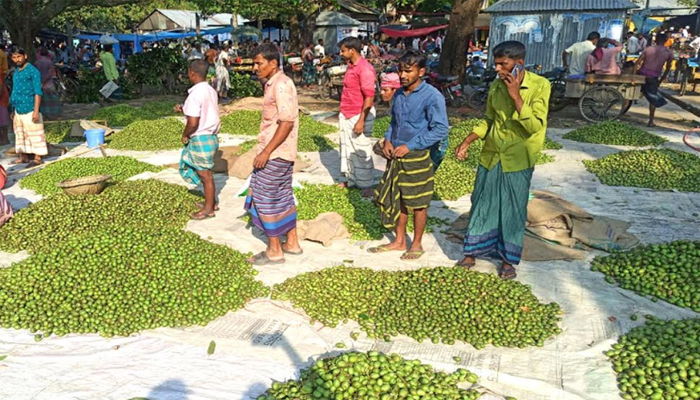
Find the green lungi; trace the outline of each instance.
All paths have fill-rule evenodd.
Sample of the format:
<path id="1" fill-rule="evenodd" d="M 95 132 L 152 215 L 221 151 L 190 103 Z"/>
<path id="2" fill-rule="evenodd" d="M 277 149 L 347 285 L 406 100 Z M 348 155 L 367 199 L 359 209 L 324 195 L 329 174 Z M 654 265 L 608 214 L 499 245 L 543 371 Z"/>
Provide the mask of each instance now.
<path id="1" fill-rule="evenodd" d="M 421 150 L 419 151 L 411 151 L 402 158 L 390 160 L 378 187 L 375 191 L 376 201 L 379 206 L 382 223 L 386 228 L 391 229 L 395 228 L 399 219 L 402 205 L 410 211 L 417 209 L 428 208 L 432 199 L 434 191 L 434 170 L 429 150 Z"/>
<path id="2" fill-rule="evenodd" d="M 498 253 L 503 260 L 512 265 L 518 265 L 521 259 L 527 216 L 527 209 L 530 185 L 534 167 L 516 172 L 503 172 L 500 161 L 491 170 L 479 165 L 471 199 L 472 203 L 469 222 L 464 241 L 464 256 L 471 257 L 484 256 L 494 252 Z"/>

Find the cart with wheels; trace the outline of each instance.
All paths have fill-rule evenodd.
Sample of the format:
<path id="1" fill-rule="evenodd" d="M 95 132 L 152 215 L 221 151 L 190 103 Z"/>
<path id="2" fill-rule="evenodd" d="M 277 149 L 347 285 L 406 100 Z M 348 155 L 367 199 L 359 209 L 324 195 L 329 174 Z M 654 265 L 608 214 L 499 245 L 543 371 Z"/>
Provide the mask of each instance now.
<path id="1" fill-rule="evenodd" d="M 580 115 L 585 119 L 591 122 L 599 122 L 616 120 L 629 110 L 633 101 L 638 100 L 642 97 L 641 89 L 646 77 L 638 75 L 599 75 L 588 75 L 581 79 L 566 79 L 566 98 L 578 99 Z"/>

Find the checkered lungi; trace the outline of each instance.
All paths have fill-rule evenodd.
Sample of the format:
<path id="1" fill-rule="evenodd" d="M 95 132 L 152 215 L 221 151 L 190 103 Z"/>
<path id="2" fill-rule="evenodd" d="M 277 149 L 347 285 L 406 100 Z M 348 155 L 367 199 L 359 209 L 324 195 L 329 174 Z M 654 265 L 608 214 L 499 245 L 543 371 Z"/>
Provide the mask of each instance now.
<path id="1" fill-rule="evenodd" d="M 218 139 L 216 135 L 199 135 L 190 138 L 189 142 L 183 149 L 179 169 L 180 174 L 185 181 L 189 183 L 198 185 L 201 181 L 197 172 L 203 170 L 211 170 L 214 165 L 215 155 L 219 147 Z"/>
<path id="2" fill-rule="evenodd" d="M 48 149 L 44 131 L 43 119 L 40 114 L 39 124 L 32 121 L 32 112 L 25 114 L 14 113 L 13 125 L 15 136 L 15 149 L 18 154 L 33 154 L 39 156 L 44 156 L 48 154 Z"/>

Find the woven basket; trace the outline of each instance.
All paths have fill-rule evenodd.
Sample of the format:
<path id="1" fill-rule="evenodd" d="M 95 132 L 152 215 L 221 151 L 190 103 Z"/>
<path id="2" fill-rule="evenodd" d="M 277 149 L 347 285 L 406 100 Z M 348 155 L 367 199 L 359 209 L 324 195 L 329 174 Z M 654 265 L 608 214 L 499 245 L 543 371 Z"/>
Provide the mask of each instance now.
<path id="1" fill-rule="evenodd" d="M 108 180 L 112 179 L 112 175 L 96 175 L 94 176 L 82 177 L 63 181 L 56 184 L 59 188 L 63 189 L 64 193 L 71 195 L 94 194 L 98 194 L 102 192 L 106 186 Z"/>

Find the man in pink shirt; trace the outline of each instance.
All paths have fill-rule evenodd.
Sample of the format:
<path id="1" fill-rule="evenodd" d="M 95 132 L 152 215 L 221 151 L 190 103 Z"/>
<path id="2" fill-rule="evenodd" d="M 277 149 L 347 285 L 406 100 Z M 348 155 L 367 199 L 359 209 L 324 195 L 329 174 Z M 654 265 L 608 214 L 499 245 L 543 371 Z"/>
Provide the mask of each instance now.
<path id="1" fill-rule="evenodd" d="M 285 260 L 284 255 L 299 255 L 303 254 L 298 241 L 296 226 L 297 213 L 292 188 L 292 174 L 297 151 L 299 125 L 297 92 L 293 81 L 283 73 L 279 66 L 280 53 L 274 45 L 269 43 L 258 46 L 255 50 L 253 58 L 255 71 L 259 80 L 265 82 L 262 120 L 258 137 L 257 154 L 244 208 L 250 213 L 253 224 L 264 232 L 269 241 L 267 249 L 248 260 L 255 265 L 283 264 Z M 287 241 L 282 245 L 280 237 L 287 235 Z"/>
<path id="2" fill-rule="evenodd" d="M 674 58 L 674 52 L 669 48 L 662 45 L 667 39 L 666 34 L 659 34 L 656 41 L 659 45 L 648 47 L 643 51 L 637 62 L 638 74 L 646 76 L 646 81 L 642 88 L 642 92 L 650 104 L 649 108 L 650 116 L 648 124 L 649 127 L 655 127 L 654 119 L 656 108 L 661 107 L 667 104 L 667 100 L 657 92 L 660 85 L 669 75 Z"/>
<path id="3" fill-rule="evenodd" d="M 362 42 L 356 37 L 347 37 L 340 42 L 340 54 L 347 63 L 348 68 L 344 78 L 339 118 L 341 171 L 342 177 L 340 187 L 355 186 L 363 190 L 363 196 L 370 197 L 374 183 L 374 168 L 372 156 L 372 143 L 371 138 L 376 112 L 373 105 L 376 87 L 376 72 L 370 63 L 361 56 Z"/>
<path id="4" fill-rule="evenodd" d="M 216 208 L 215 199 L 215 188 L 213 176 L 214 157 L 219 147 L 217 135 L 220 128 L 220 123 L 218 107 L 218 96 L 215 90 L 206 81 L 208 66 L 207 62 L 197 58 L 190 63 L 188 71 L 188 77 L 193 84 L 184 106 L 177 105 L 174 110 L 185 114 L 187 121 L 182 137 L 182 142 L 184 146 L 179 167 L 179 171 L 184 180 L 189 183 L 197 185 L 203 183 L 205 198 L 205 202 L 199 205 L 200 211 L 191 215 L 191 219 L 200 220 L 214 217 Z"/>
<path id="5" fill-rule="evenodd" d="M 622 44 L 613 39 L 600 39 L 596 48 L 588 57 L 586 64 L 586 73 L 593 73 L 603 75 L 619 75 L 622 73 L 617 61 L 618 56 L 623 49 Z M 610 48 L 611 43 L 614 47 Z"/>

